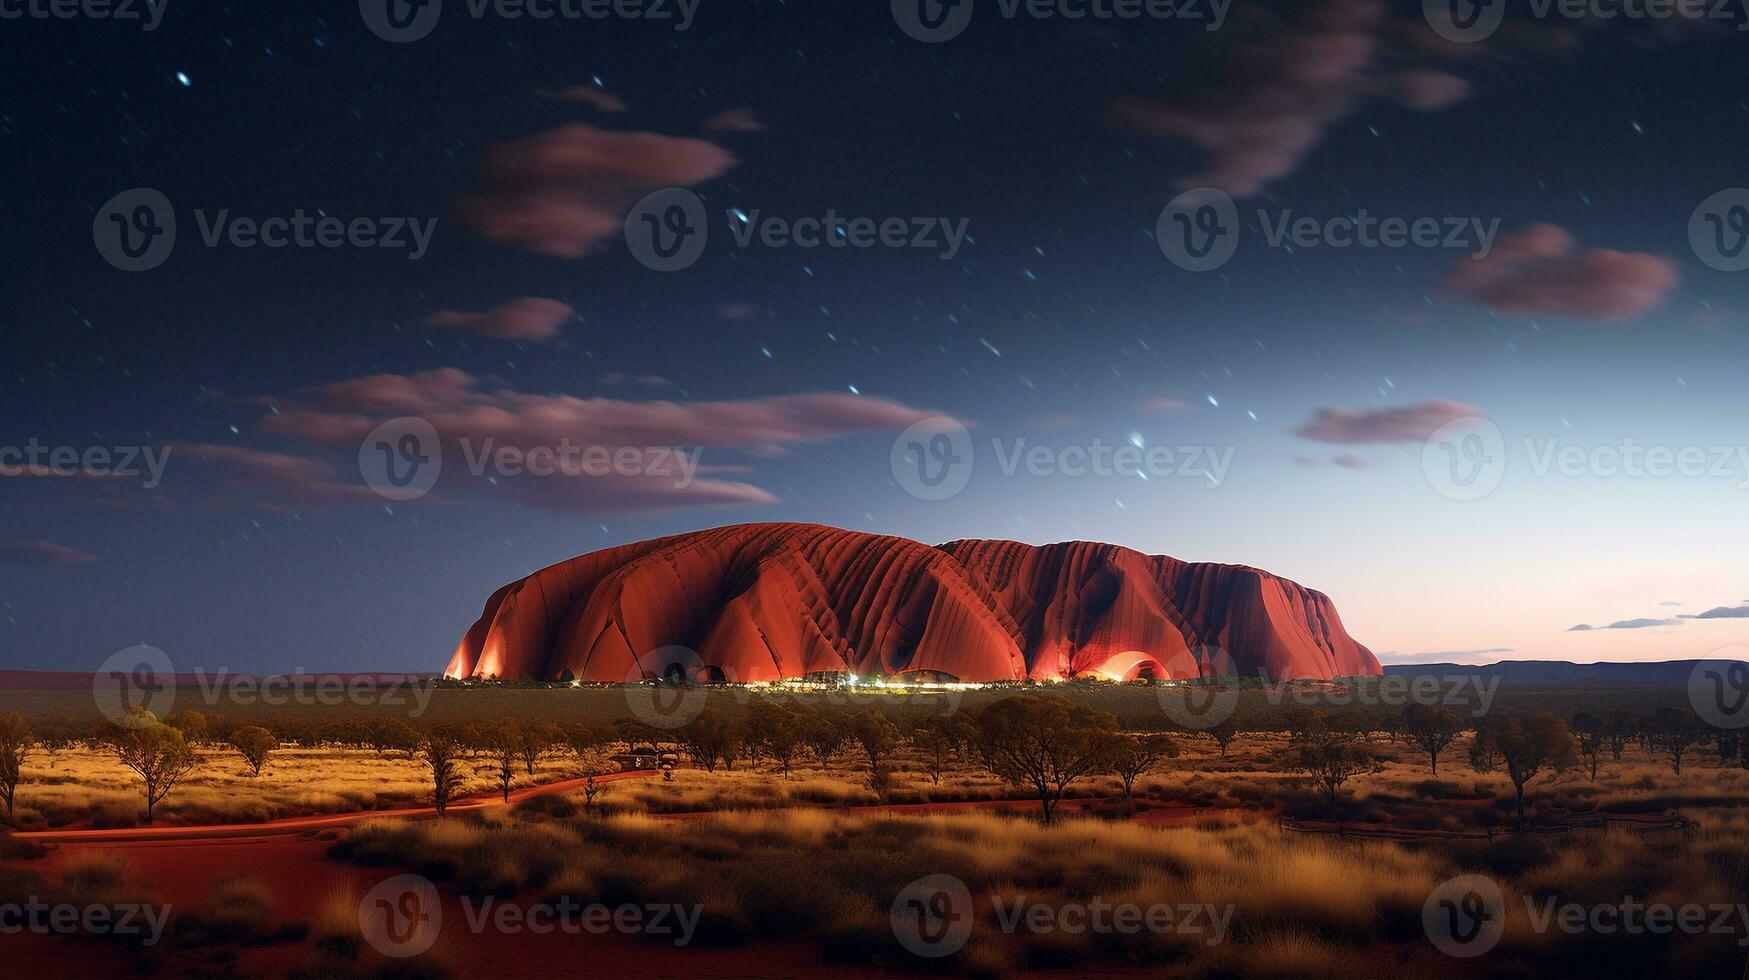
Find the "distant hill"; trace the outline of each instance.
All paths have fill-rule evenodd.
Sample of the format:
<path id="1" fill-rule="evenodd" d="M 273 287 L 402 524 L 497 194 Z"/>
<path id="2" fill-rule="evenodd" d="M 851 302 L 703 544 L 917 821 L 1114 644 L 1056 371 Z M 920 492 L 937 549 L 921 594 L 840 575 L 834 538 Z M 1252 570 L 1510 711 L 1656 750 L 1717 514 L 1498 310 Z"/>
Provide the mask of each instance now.
<path id="1" fill-rule="evenodd" d="M 1414 676 L 1460 674 L 1489 678 L 1498 677 L 1503 684 L 1529 686 L 1592 687 L 1631 686 L 1687 686 L 1698 664 L 1721 662 L 1690 659 L 1652 662 L 1605 662 L 1582 664 L 1565 661 L 1514 660 L 1479 666 L 1448 663 L 1387 665 L 1383 668 L 1385 676 Z"/>

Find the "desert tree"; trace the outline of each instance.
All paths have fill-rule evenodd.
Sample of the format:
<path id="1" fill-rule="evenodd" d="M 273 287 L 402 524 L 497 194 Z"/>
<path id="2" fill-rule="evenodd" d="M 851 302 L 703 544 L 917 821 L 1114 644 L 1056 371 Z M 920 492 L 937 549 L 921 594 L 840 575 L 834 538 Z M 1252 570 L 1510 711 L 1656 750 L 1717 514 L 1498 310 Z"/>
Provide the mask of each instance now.
<path id="1" fill-rule="evenodd" d="M 112 725 L 107 735 L 108 746 L 119 762 L 141 779 L 146 803 L 146 824 L 152 823 L 156 807 L 173 789 L 178 782 L 199 766 L 198 757 L 188 746 L 182 732 L 161 721 L 148 710 L 136 707 L 119 723 Z"/>
<path id="2" fill-rule="evenodd" d="M 613 737 L 613 731 L 600 725 L 585 721 L 579 721 L 563 726 L 560 730 L 560 737 L 563 744 L 576 758 L 579 766 L 587 773 L 593 772 L 602 762 L 602 756 Z"/>
<path id="3" fill-rule="evenodd" d="M 1290 761 L 1293 768 L 1308 777 L 1325 803 L 1330 822 L 1338 822 L 1338 808 L 1343 787 L 1356 776 L 1381 771 L 1381 763 L 1364 747 L 1357 743 L 1355 735 L 1350 731 L 1324 729 L 1310 731 L 1291 752 Z"/>
<path id="4" fill-rule="evenodd" d="M 1681 775 L 1684 756 L 1689 750 L 1703 741 L 1704 731 L 1696 716 L 1691 713 L 1672 708 L 1662 708 L 1657 711 L 1647 729 L 1647 744 L 1651 750 L 1668 758 L 1676 775 Z"/>
<path id="5" fill-rule="evenodd" d="M 596 807 L 598 799 L 607 792 L 609 784 L 605 780 L 599 779 L 596 774 L 591 773 L 585 777 L 582 787 L 585 808 L 592 809 Z"/>
<path id="6" fill-rule="evenodd" d="M 417 750 L 419 743 L 419 733 L 406 723 L 394 718 L 378 718 L 368 723 L 365 730 L 368 747 L 380 757 L 394 751 L 411 753 Z"/>
<path id="7" fill-rule="evenodd" d="M 1525 788 L 1527 783 L 1545 770 L 1560 771 L 1576 763 L 1578 756 L 1577 743 L 1565 722 L 1551 712 L 1544 711 L 1521 717 L 1508 718 L 1491 724 L 1477 737 L 1485 738 L 1504 766 L 1515 790 L 1518 824 L 1521 830 L 1525 825 Z"/>
<path id="8" fill-rule="evenodd" d="M 1240 722 L 1235 717 L 1228 717 L 1207 727 L 1195 730 L 1197 733 L 1209 738 L 1216 743 L 1220 757 L 1225 758 L 1231 745 L 1237 738 L 1241 732 Z"/>
<path id="9" fill-rule="evenodd" d="M 900 731 L 884 713 L 877 709 L 869 709 L 852 716 L 849 726 L 849 737 L 862 749 L 868 761 L 870 773 L 884 772 L 883 762 L 900 746 Z"/>
<path id="10" fill-rule="evenodd" d="M 1297 746 L 1315 731 L 1322 731 L 1327 728 L 1324 712 L 1315 709 L 1303 707 L 1295 707 L 1284 712 L 1282 717 L 1283 723 L 1290 745 Z"/>
<path id="11" fill-rule="evenodd" d="M 238 751 L 253 776 L 259 777 L 272 752 L 278 747 L 278 743 L 272 733 L 258 726 L 247 726 L 236 729 L 231 733 L 229 743 Z"/>
<path id="12" fill-rule="evenodd" d="M 427 767 L 432 781 L 434 807 L 439 817 L 443 816 L 461 786 L 461 758 L 465 749 L 461 737 L 453 728 L 441 727 L 419 732 L 417 753 Z"/>
<path id="13" fill-rule="evenodd" d="M 1578 712 L 1572 718 L 1570 727 L 1574 735 L 1577 749 L 1588 769 L 1591 781 L 1596 782 L 1601 756 L 1606 747 L 1606 726 L 1598 717 L 1586 712 Z"/>
<path id="14" fill-rule="evenodd" d="M 910 735 L 910 743 L 923 754 L 926 768 L 934 785 L 940 785 L 948 761 L 959 754 L 969 733 L 962 719 L 952 715 L 931 717 L 924 720 L 913 729 Z"/>
<path id="15" fill-rule="evenodd" d="M 1627 744 L 1631 739 L 1634 726 L 1633 718 L 1620 712 L 1615 712 L 1604 730 L 1604 744 L 1614 761 L 1621 762 Z"/>
<path id="16" fill-rule="evenodd" d="M 1177 744 L 1170 736 L 1158 735 L 1124 734 L 1114 740 L 1109 761 L 1111 771 L 1120 781 L 1125 799 L 1133 806 L 1134 786 L 1137 780 L 1165 759 L 1178 757 L 1179 749 Z"/>
<path id="17" fill-rule="evenodd" d="M 1117 735 L 1117 722 L 1112 714 L 1057 698 L 1023 694 L 1006 698 L 985 708 L 976 719 L 976 737 L 982 758 L 995 775 L 1013 783 L 1030 787 L 1040 799 L 1043 823 L 1052 824 L 1057 806 L 1073 781 L 1108 768 Z"/>
<path id="18" fill-rule="evenodd" d="M 33 733 L 19 712 L 9 712 L 0 716 L 0 794 L 6 806 L 6 814 L 9 822 L 13 819 L 16 791 L 22 775 L 23 764 L 32 751 L 36 743 Z"/>
<path id="19" fill-rule="evenodd" d="M 780 705 L 769 705 L 773 710 L 765 711 L 758 719 L 752 737 L 762 745 L 765 751 L 778 765 L 782 774 L 788 777 L 797 754 L 801 751 L 806 733 L 806 719 L 790 708 Z"/>
<path id="20" fill-rule="evenodd" d="M 207 717 L 199 711 L 191 709 L 171 711 L 163 718 L 164 722 L 182 732 L 186 743 L 192 747 L 209 742 L 214 736 Z"/>
<path id="21" fill-rule="evenodd" d="M 847 740 L 846 721 L 836 709 L 824 708 L 815 712 L 807 724 L 805 740 L 809 748 L 817 758 L 822 768 L 828 767 L 833 756 L 840 752 Z"/>
<path id="22" fill-rule="evenodd" d="M 731 759 L 737 754 L 735 744 L 740 735 L 735 726 L 727 719 L 713 710 L 707 710 L 680 729 L 679 737 L 689 756 L 708 772 L 714 772 L 720 760 Z"/>
<path id="23" fill-rule="evenodd" d="M 528 776 L 534 776 L 540 759 L 549 753 L 561 742 L 562 733 L 557 726 L 549 722 L 537 722 L 526 723 L 522 728 L 521 733 L 520 757 Z"/>
<path id="24" fill-rule="evenodd" d="M 1489 736 L 1489 724 L 1478 724 L 1468 751 L 1468 758 L 1473 771 L 1480 773 L 1489 773 L 1500 766 L 1501 762 L 1498 747 Z"/>
<path id="25" fill-rule="evenodd" d="M 507 803 L 524 751 L 524 734 L 521 728 L 510 722 L 481 731 L 478 745 L 485 753 L 490 763 L 489 769 L 500 790 L 503 801 Z"/>
<path id="26" fill-rule="evenodd" d="M 1438 757 L 1464 729 L 1463 721 L 1457 713 L 1447 708 L 1416 702 L 1407 707 L 1403 720 L 1406 731 L 1411 739 L 1429 759 L 1431 775 L 1437 776 Z"/>

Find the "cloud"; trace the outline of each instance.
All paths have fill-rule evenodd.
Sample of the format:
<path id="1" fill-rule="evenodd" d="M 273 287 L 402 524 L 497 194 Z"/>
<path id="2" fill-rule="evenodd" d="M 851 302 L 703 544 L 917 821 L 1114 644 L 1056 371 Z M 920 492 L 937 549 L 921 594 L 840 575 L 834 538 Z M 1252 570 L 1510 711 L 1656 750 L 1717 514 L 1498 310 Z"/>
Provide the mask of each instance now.
<path id="1" fill-rule="evenodd" d="M 1733 607 L 1715 607 L 1699 614 L 1685 615 L 1679 617 L 1685 619 L 1749 619 L 1749 605 Z"/>
<path id="2" fill-rule="evenodd" d="M 1352 470 L 1362 470 L 1370 467 L 1370 461 L 1358 455 L 1349 453 L 1337 455 L 1331 459 L 1332 463 L 1340 467 Z"/>
<path id="3" fill-rule="evenodd" d="M 1501 238 L 1484 258 L 1460 260 L 1446 277 L 1445 287 L 1462 296 L 1507 312 L 1602 320 L 1618 320 L 1639 314 L 1658 306 L 1681 278 L 1674 264 L 1652 255 L 1605 249 L 1577 250 L 1573 236 L 1560 226 L 1540 223 Z"/>
<path id="4" fill-rule="evenodd" d="M 707 141 L 642 132 L 612 132 L 576 122 L 525 139 L 491 146 L 482 161 L 476 186 L 456 200 L 455 213 L 459 222 L 486 239 L 538 254 L 573 258 L 585 255 L 620 233 L 626 212 L 642 196 L 659 188 L 693 186 L 723 175 L 737 161 L 729 152 Z"/>
<path id="5" fill-rule="evenodd" d="M 560 326 L 576 314 L 569 305 L 555 300 L 535 297 L 523 297 L 482 313 L 441 311 L 428 315 L 423 322 L 432 328 L 461 330 L 499 339 L 516 340 L 548 340 L 560 335 Z"/>
<path id="6" fill-rule="evenodd" d="M 586 103 L 606 113 L 622 113 L 628 110 L 627 105 L 620 99 L 600 89 L 582 85 L 573 85 L 554 90 L 537 90 L 536 95 L 551 100 Z"/>
<path id="7" fill-rule="evenodd" d="M 467 372 L 448 368 L 410 375 L 378 374 L 305 389 L 289 399 L 272 399 L 277 411 L 257 423 L 263 434 L 306 440 L 326 449 L 352 453 L 376 426 L 395 417 L 417 416 L 438 430 L 444 454 L 442 489 L 495 493 L 527 506 L 587 513 L 647 511 L 689 507 L 749 506 L 778 502 L 771 493 L 750 484 L 713 478 L 713 474 L 745 471 L 741 466 L 703 465 L 700 453 L 710 449 L 741 452 L 754 457 L 782 456 L 795 447 L 863 433 L 896 431 L 937 414 L 880 398 L 824 393 L 709 402 L 643 401 L 532 394 L 491 387 Z M 568 446 L 616 461 L 611 472 L 561 473 L 549 477 L 498 473 L 495 486 L 471 477 L 481 456 L 504 450 L 561 449 Z M 299 468 L 286 456 L 277 474 L 297 486 L 320 483 L 330 471 Z M 233 457 L 257 474 L 276 475 L 267 461 Z M 643 375 L 625 380 L 650 386 L 665 380 Z M 692 453 L 690 460 L 676 455 L 676 448 Z"/>
<path id="8" fill-rule="evenodd" d="M 1463 101 L 1470 93 L 1471 85 L 1466 79 L 1443 71 L 1416 69 L 1398 73 L 1386 79 L 1385 87 L 1392 97 L 1407 107 L 1421 111 L 1433 111 L 1446 108 Z"/>
<path id="9" fill-rule="evenodd" d="M 1293 431 L 1303 439 L 1336 444 L 1362 444 L 1423 441 L 1443 425 L 1468 417 L 1480 417 L 1480 411 L 1461 402 L 1434 400 L 1411 405 L 1359 411 L 1338 408 L 1320 408 L 1311 421 Z"/>
<path id="10" fill-rule="evenodd" d="M 702 128 L 707 131 L 744 132 L 764 132 L 767 127 L 758 120 L 751 109 L 742 107 L 727 109 L 712 116 L 702 124 Z"/>
<path id="11" fill-rule="evenodd" d="M 33 565 L 65 565 L 94 563 L 98 560 L 94 555 L 68 547 L 42 540 L 0 540 L 0 564 Z"/>
<path id="12" fill-rule="evenodd" d="M 1395 30 L 1384 5 L 1376 0 L 1329 0 L 1299 9 L 1293 16 L 1267 15 L 1260 30 L 1231 29 L 1242 41 L 1208 47 L 1208 59 L 1174 75 L 1190 80 L 1162 97 L 1123 97 L 1110 109 L 1111 121 L 1120 128 L 1162 138 L 1189 141 L 1204 150 L 1208 169 L 1177 182 L 1181 188 L 1213 186 L 1239 198 L 1259 194 L 1268 183 L 1290 174 L 1322 140 L 1327 130 L 1371 97 L 1387 97 L 1412 108 L 1428 110 L 1447 107 L 1467 95 L 1467 82 L 1443 72 L 1407 70 L 1386 74 L 1379 68 L 1389 55 L 1393 63 L 1414 52 L 1390 52 L 1386 40 Z"/>
<path id="13" fill-rule="evenodd" d="M 1157 397 L 1144 400 L 1136 405 L 1137 410 L 1149 414 L 1173 414 L 1190 410 L 1195 406 L 1191 403 L 1182 399 L 1167 397 Z"/>
<path id="14" fill-rule="evenodd" d="M 1604 626 L 1592 626 L 1588 624 L 1580 624 L 1570 628 L 1569 632 L 1608 630 L 1627 630 L 1680 625 L 1680 620 L 1647 618 L 1638 618 L 1620 621 Z"/>
<path id="15" fill-rule="evenodd" d="M 339 468 L 326 460 L 237 446 L 174 443 L 171 447 L 179 458 L 197 459 L 217 467 L 221 486 L 230 491 L 269 492 L 276 498 L 311 504 L 381 502 L 381 498 L 363 484 L 341 482 Z"/>

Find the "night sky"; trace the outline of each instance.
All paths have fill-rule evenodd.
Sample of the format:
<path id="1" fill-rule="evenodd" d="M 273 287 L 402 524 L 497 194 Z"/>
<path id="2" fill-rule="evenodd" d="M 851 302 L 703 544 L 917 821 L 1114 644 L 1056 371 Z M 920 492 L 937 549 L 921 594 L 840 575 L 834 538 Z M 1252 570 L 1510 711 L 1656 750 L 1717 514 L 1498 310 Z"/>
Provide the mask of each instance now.
<path id="1" fill-rule="evenodd" d="M 232 4 L 168 1 L 159 24 L 29 16 L 26 0 L 3 0 L 0 21 L 0 266 L 3 270 L 0 447 L 169 451 L 161 481 L 0 458 L 0 667 L 87 669 L 135 642 L 163 647 L 179 668 L 439 670 L 493 588 L 545 565 L 601 547 L 725 523 L 795 519 L 918 538 L 1098 539 L 1190 560 L 1252 563 L 1329 593 L 1353 634 L 1387 659 L 1658 659 L 1704 655 L 1749 640 L 1749 387 L 1749 273 L 1730 269 L 1749 227 L 1749 172 L 1747 20 L 1570 20 L 1516 4 L 1486 40 L 1455 44 L 1431 29 L 1419 3 L 1232 4 L 1218 30 L 1184 19 L 1037 18 L 977 0 L 962 35 L 933 44 L 909 37 L 886 1 L 702 2 L 684 31 L 674 19 L 510 18 L 448 0 L 430 35 L 397 44 L 376 35 L 354 3 Z M 818 218 L 965 222 L 959 248 L 737 245 L 733 208 L 748 222 Z M 1491 249 L 1271 244 L 1273 221 L 1361 216 L 1494 226 Z M 427 247 L 247 247 L 201 234 L 220 216 L 436 224 Z M 360 443 L 380 423 L 416 415 L 440 433 L 444 473 L 428 496 L 389 501 L 360 473 Z M 1231 459 L 1222 474 L 1005 472 L 993 447 L 1164 447 Z M 695 265 L 668 273 L 640 264 L 621 226 L 646 195 L 674 186 L 702 198 L 710 237 Z M 470 475 L 462 440 L 523 448 L 572 439 L 644 461 L 610 476 Z M 1181 269 L 1156 239 L 1164 207 L 1211 199 L 1205 187 L 1236 202 L 1237 251 L 1212 272 Z M 901 431 L 964 423 L 977 457 L 963 493 L 920 500 L 892 460 Z M 123 272 L 100 249 L 118 193 L 155 188 L 175 211 L 175 248 L 154 269 Z M 1707 461 L 1684 472 L 1616 473 L 1596 453 L 1637 444 Z M 1438 461 L 1480 447 L 1501 466 L 1491 493 L 1453 492 Z M 697 478 L 683 486 L 647 446 L 703 451 Z M 1571 449 L 1585 459 L 1566 470 L 1538 458 Z"/>

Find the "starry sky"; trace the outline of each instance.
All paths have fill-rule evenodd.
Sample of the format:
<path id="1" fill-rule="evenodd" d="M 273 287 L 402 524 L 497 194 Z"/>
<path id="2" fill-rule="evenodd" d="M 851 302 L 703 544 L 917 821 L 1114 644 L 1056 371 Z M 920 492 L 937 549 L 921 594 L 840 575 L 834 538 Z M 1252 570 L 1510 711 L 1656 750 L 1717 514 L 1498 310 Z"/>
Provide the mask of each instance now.
<path id="1" fill-rule="evenodd" d="M 662 6 L 639 17 L 527 16 L 451 0 L 418 38 L 388 38 L 366 3 L 164 3 L 156 19 L 140 0 L 140 19 L 0 18 L 0 269 L 0 667 L 84 670 L 136 642 L 164 648 L 178 668 L 439 670 L 492 589 L 547 564 L 609 545 L 728 523 L 794 519 L 917 538 L 1097 539 L 1184 559 L 1255 564 L 1330 594 L 1351 632 L 1388 662 L 1695 658 L 1749 642 L 1748 274 L 1733 267 L 1749 223 L 1749 119 L 1746 20 L 1545 19 L 1511 5 L 1497 31 L 1473 43 L 1446 38 L 1417 3 L 1188 3 L 1172 19 L 1040 16 L 977 0 L 960 35 L 927 43 L 906 30 L 905 3 L 753 0 Z M 433 425 L 443 472 L 423 497 L 387 499 L 360 454 L 381 426 L 414 417 Z M 693 194 L 709 236 L 695 262 L 672 272 L 649 267 L 635 242 L 649 194 Z M 539 476 L 467 465 L 485 439 L 495 447 L 588 446 L 621 456 L 612 471 Z M 120 269 L 105 234 L 135 232 L 140 188 L 158 191 L 177 223 L 173 247 L 148 270 Z M 918 493 L 905 452 L 951 428 L 974 452 L 958 493 Z M 1172 248 L 1176 214 L 1231 230 L 1229 260 L 1197 272 Z M 375 228 L 370 240 L 261 245 L 252 227 L 301 220 Z M 1343 244 L 1366 218 L 1434 221 L 1438 242 Z M 906 233 L 862 247 L 801 246 L 811 220 L 847 241 L 853 220 L 898 221 Z M 1062 463 L 1121 446 L 1185 465 L 1084 473 Z M 1689 459 L 1678 471 L 1622 463 L 1637 447 Z M 117 464 L 143 450 L 164 461 L 157 480 Z M 1482 465 L 1482 491 L 1453 483 L 1454 461 Z M 1044 450 L 1044 465 L 1004 466 L 1020 447 Z M 1277 241 L 1271 229 L 1310 218 L 1307 235 Z"/>

